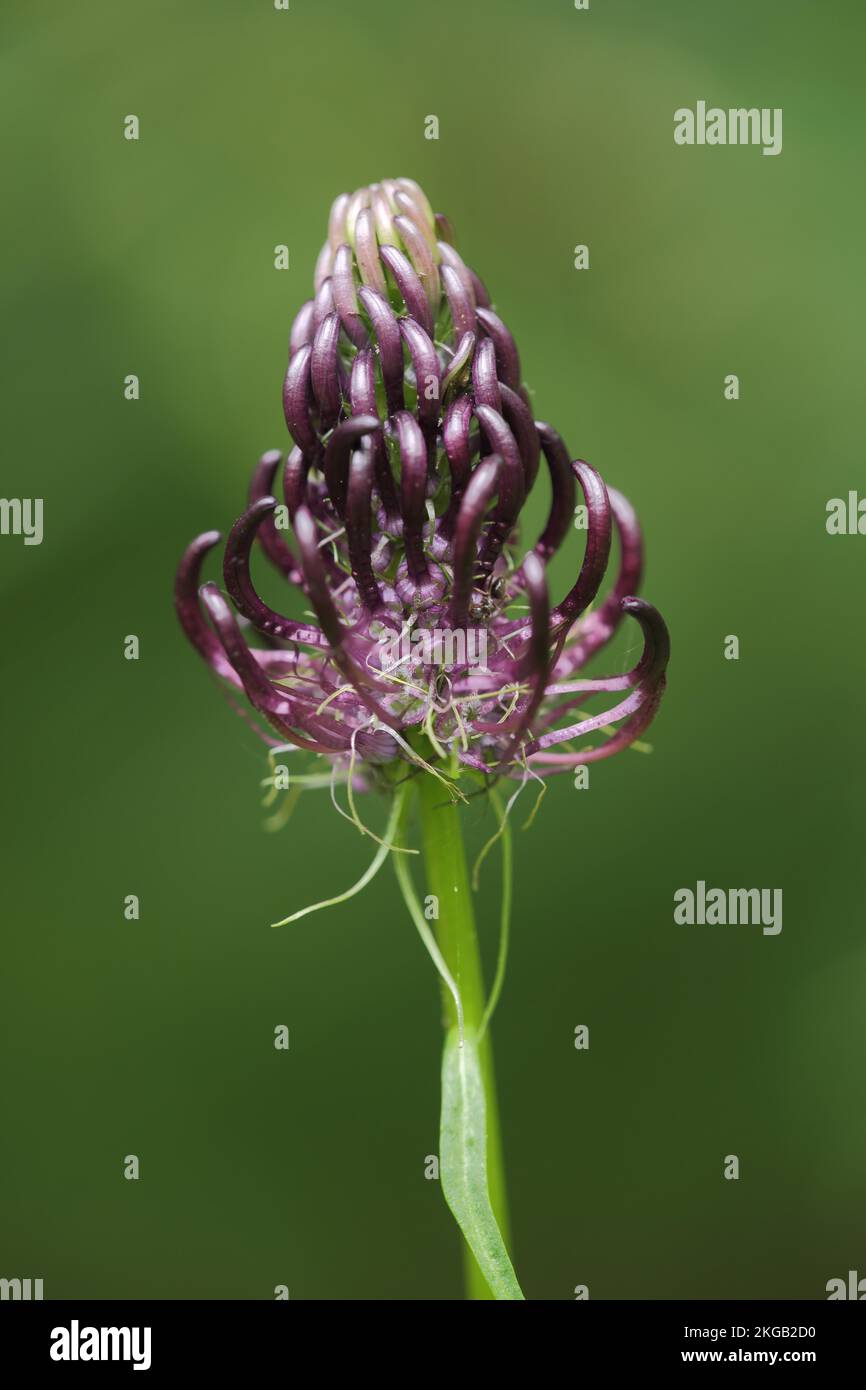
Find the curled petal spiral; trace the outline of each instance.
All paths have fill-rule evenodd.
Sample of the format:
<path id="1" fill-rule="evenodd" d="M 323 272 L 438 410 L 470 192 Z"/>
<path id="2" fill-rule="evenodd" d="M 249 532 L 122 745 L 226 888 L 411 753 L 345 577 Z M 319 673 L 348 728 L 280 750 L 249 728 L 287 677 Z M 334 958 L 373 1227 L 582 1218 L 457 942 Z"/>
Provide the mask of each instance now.
<path id="1" fill-rule="evenodd" d="M 639 738 L 656 714 L 665 686 L 670 643 L 658 611 L 637 596 L 643 573 L 643 541 L 634 508 L 589 462 L 574 458 L 553 425 L 533 419 L 516 342 L 483 282 L 456 250 L 454 230 L 411 179 L 381 181 L 335 199 L 311 289 L 291 328 L 282 404 L 293 448 L 262 454 L 252 474 L 247 505 L 229 531 L 222 561 L 226 598 L 213 583 L 201 585 L 202 566 L 221 538 L 207 531 L 189 545 L 178 570 L 174 598 L 183 632 L 235 700 L 240 695 L 287 742 L 313 751 L 340 766 L 369 764 L 368 786 L 388 762 L 417 762 L 418 730 L 434 763 L 451 757 L 484 774 L 525 778 L 530 768 L 544 775 L 610 756 Z M 633 670 L 618 676 L 584 676 L 584 669 L 630 617 L 642 628 L 645 650 Z M 543 460 L 550 498 L 546 521 L 528 552 L 520 541 L 521 516 Z M 287 585 L 285 613 L 265 602 L 250 574 L 257 546 Z M 583 555 L 563 596 L 551 604 L 547 567 L 572 541 L 583 539 Z M 603 694 L 618 697 L 603 712 L 586 714 L 579 706 Z M 614 542 L 618 568 L 607 592 L 603 586 Z M 274 494 L 281 475 L 284 507 Z"/>

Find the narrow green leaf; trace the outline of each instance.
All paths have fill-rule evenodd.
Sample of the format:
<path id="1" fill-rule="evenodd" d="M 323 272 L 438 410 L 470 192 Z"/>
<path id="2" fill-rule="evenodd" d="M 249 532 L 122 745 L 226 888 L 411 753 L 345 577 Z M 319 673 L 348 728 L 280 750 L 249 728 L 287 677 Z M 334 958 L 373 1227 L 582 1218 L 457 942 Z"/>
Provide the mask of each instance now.
<path id="1" fill-rule="evenodd" d="M 487 1177 L 487 1141 L 485 1096 L 475 1034 L 467 1030 L 462 1047 L 455 1027 L 446 1036 L 442 1072 L 442 1102 L 440 1144 L 440 1176 L 443 1194 L 496 1300 L 524 1300 L 491 1205 Z"/>

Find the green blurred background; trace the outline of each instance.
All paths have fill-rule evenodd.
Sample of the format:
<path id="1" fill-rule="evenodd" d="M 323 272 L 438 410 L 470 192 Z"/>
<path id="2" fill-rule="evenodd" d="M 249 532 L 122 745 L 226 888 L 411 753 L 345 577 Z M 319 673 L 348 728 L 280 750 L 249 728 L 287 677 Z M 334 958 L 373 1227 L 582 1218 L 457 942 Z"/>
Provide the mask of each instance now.
<path id="1" fill-rule="evenodd" d="M 669 620 L 675 655 L 650 757 L 629 753 L 593 768 L 588 793 L 555 779 L 532 831 L 517 835 L 515 926 L 509 977 L 494 1029 L 518 1273 L 530 1298 L 568 1299 L 582 1282 L 594 1298 L 823 1297 L 826 1280 L 866 1266 L 862 796 L 862 538 L 826 536 L 825 502 L 863 484 L 864 8 L 860 0 L 594 1 L 586 14 L 560 3 L 407 4 L 246 0 L 38 5 L 6 4 L 1 61 L 7 251 L 2 263 L 4 495 L 45 497 L 45 543 L 0 538 L 3 613 L 4 1093 L 0 1275 L 44 1277 L 46 1297 L 267 1298 L 284 1282 L 294 1298 L 448 1299 L 462 1292 L 456 1234 L 423 1158 L 437 1148 L 439 1013 L 435 979 L 387 872 L 356 902 L 274 933 L 269 922 L 354 880 L 371 851 L 319 793 L 306 796 L 283 833 L 262 830 L 263 749 L 221 699 L 177 628 L 169 597 L 176 560 L 192 535 L 237 516 L 257 454 L 287 441 L 279 397 L 289 324 L 309 288 L 332 197 L 381 176 L 412 175 L 455 223 L 460 250 L 486 281 L 517 340 L 538 413 L 636 502 L 648 539 L 647 594 Z M 673 111 L 696 103 L 784 108 L 784 153 L 674 146 Z M 674 926 L 673 892 L 696 882 L 784 888 L 784 931 Z M 478 910 L 488 958 L 495 950 L 497 884 L 491 864 Z M 490 811 L 472 803 L 471 843 L 490 833 Z M 563 589 L 580 560 L 577 540 L 555 571 Z M 635 634 L 595 669 L 624 669 Z M 141 895 L 141 921 L 123 920 L 125 894 Z M 546 513 L 543 483 L 531 505 L 530 535 Z M 573 270 L 574 244 L 590 245 L 591 270 Z M 141 401 L 122 399 L 126 373 L 140 375 Z M 722 399 L 726 373 L 740 375 L 741 400 Z M 722 1179 L 727 1153 L 740 1155 L 740 1182 Z M 125 634 L 139 634 L 141 660 L 123 660 Z M 121 138 L 128 113 L 141 118 L 139 143 Z M 273 269 L 275 244 L 289 244 L 291 270 Z M 292 1030 L 288 1054 L 272 1047 L 278 1023 Z M 127 1153 L 142 1163 L 137 1184 L 121 1176 Z M 740 661 L 722 659 L 728 633 L 740 636 Z M 439 142 L 423 139 L 425 115 L 439 115 Z M 590 1025 L 590 1051 L 572 1046 L 579 1023 Z"/>

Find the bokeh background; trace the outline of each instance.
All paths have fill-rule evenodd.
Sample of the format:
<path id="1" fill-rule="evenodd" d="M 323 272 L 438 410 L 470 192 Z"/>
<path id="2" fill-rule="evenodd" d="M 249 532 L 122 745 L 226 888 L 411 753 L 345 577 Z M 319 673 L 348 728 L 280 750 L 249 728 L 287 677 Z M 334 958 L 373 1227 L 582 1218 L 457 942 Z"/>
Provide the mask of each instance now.
<path id="1" fill-rule="evenodd" d="M 514 945 L 495 1035 L 517 1266 L 528 1297 L 565 1300 L 584 1282 L 593 1298 L 823 1298 L 827 1279 L 866 1267 L 863 871 L 863 537 L 827 537 L 825 502 L 866 484 L 863 463 L 864 9 L 859 0 L 591 1 L 408 4 L 297 0 L 282 14 L 267 0 L 107 0 L 51 7 L 6 0 L 1 61 L 6 251 L 2 261 L 3 495 L 45 497 L 45 543 L 0 538 L 4 961 L 1 1275 L 44 1277 L 46 1297 L 270 1298 L 279 1282 L 296 1298 L 440 1299 L 461 1296 L 458 1239 L 423 1158 L 436 1150 L 440 1035 L 436 981 L 387 872 L 351 904 L 274 933 L 270 921 L 354 881 L 371 851 L 320 794 L 306 796 L 281 834 L 263 830 L 264 751 L 222 700 L 176 626 L 169 595 L 177 556 L 194 533 L 235 519 L 257 454 L 286 441 L 279 396 L 290 319 L 307 294 L 331 199 L 343 189 L 396 173 L 420 180 L 516 335 L 537 410 L 638 505 L 649 543 L 645 592 L 669 620 L 675 655 L 650 757 L 631 752 L 593 769 L 589 792 L 555 780 L 532 830 L 518 834 Z M 784 153 L 674 146 L 673 111 L 696 103 L 784 108 Z M 702 878 L 712 885 L 782 887 L 784 931 L 674 926 L 673 892 Z M 487 957 L 495 952 L 497 882 L 491 865 L 478 904 Z M 473 802 L 469 835 L 476 848 L 491 830 L 490 811 Z M 580 559 L 577 537 L 555 572 L 564 588 Z M 619 670 L 634 653 L 633 633 L 603 664 Z M 123 920 L 125 894 L 140 894 L 141 921 Z M 547 512 L 542 482 L 531 508 L 530 532 Z M 722 399 L 726 373 L 740 375 L 741 400 Z M 573 270 L 575 244 L 590 245 L 591 270 Z M 123 400 L 123 377 L 140 375 L 141 400 Z M 289 244 L 291 270 L 273 269 L 275 244 Z M 121 138 L 128 113 L 142 122 L 138 144 Z M 122 659 L 127 633 L 140 636 L 141 660 Z M 725 635 L 740 636 L 740 661 L 723 660 Z M 288 1054 L 272 1048 L 278 1023 L 292 1030 Z M 740 1156 L 739 1182 L 721 1176 L 728 1153 Z M 439 116 L 439 142 L 423 139 L 425 115 Z M 128 1153 L 141 1161 L 139 1182 L 121 1176 Z M 579 1023 L 590 1025 L 590 1051 L 572 1046 Z"/>

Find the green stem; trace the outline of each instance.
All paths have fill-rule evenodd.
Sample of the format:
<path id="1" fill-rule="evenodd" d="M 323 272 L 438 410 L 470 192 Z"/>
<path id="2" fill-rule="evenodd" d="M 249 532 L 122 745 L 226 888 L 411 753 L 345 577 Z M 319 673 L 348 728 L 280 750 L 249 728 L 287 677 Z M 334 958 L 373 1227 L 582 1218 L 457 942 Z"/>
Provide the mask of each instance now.
<path id="1" fill-rule="evenodd" d="M 490 1204 L 503 1239 L 508 1246 L 509 1240 L 503 1159 L 496 1095 L 490 1029 L 486 1029 L 480 1037 L 485 1015 L 485 992 L 458 806 L 451 804 L 439 780 L 423 774 L 416 779 L 420 799 L 423 854 L 428 892 L 438 898 L 438 919 L 435 924 L 439 948 L 458 989 L 462 1004 L 465 1035 L 477 1048 L 485 1101 L 487 1180 Z M 468 1297 L 475 1299 L 490 1299 L 494 1296 L 469 1247 L 464 1242 L 464 1263 Z M 453 1044 L 457 1027 L 457 1010 L 452 994 L 443 987 L 443 1001 L 447 1059 L 449 1038 Z"/>

